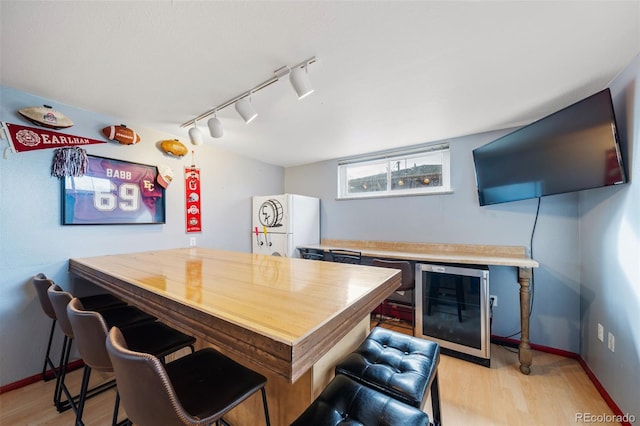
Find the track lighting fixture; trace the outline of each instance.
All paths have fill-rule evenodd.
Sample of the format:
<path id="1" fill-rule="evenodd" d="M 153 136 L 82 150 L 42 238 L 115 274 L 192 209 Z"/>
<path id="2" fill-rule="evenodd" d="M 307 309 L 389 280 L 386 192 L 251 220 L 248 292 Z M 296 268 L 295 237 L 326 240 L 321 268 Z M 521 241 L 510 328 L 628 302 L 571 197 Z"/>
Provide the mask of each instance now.
<path id="1" fill-rule="evenodd" d="M 259 91 L 289 75 L 289 80 L 299 99 L 306 97 L 314 91 L 310 83 L 308 73 L 308 66 L 318 60 L 314 56 L 290 68 L 285 65 L 274 72 L 274 76 L 237 96 L 221 104 L 216 107 L 201 114 L 195 118 L 183 123 L 180 127 L 195 126 L 188 131 L 193 144 L 198 144 L 202 143 L 202 132 L 197 126 L 197 121 L 213 115 L 207 122 L 209 129 L 210 135 L 215 138 L 220 138 L 223 134 L 223 128 L 221 122 L 216 116 L 217 112 L 233 104 L 240 115 L 247 124 L 257 117 L 257 113 L 251 103 L 251 96 Z"/>
<path id="2" fill-rule="evenodd" d="M 303 66 L 292 69 L 290 75 L 290 81 L 299 99 L 301 99 L 311 94 L 314 90 L 311 86 L 309 79 L 307 70 L 308 70 L 307 64 L 303 65 Z"/>
<path id="3" fill-rule="evenodd" d="M 197 126 L 197 122 L 194 121 L 194 127 L 190 128 L 188 133 L 192 144 L 195 145 L 202 145 L 204 136 L 202 130 Z"/>
<path id="4" fill-rule="evenodd" d="M 256 118 L 258 114 L 257 113 L 250 102 L 251 98 L 244 97 L 235 102 L 235 109 L 247 124 L 248 124 Z"/>
<path id="5" fill-rule="evenodd" d="M 207 123 L 211 137 L 216 138 L 221 138 L 223 135 L 223 129 L 222 124 L 215 114 L 214 115 L 214 116 L 207 121 Z"/>

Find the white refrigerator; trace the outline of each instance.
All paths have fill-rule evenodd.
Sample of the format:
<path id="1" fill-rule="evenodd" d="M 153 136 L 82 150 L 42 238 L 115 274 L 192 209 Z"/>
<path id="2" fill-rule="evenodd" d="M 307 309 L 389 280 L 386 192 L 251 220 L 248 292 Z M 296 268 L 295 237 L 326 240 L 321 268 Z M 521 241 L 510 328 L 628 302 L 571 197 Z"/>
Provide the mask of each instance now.
<path id="1" fill-rule="evenodd" d="M 283 194 L 270 196 L 253 196 L 252 201 L 252 253 L 290 257 L 300 257 L 296 246 L 304 244 L 320 244 L 320 202 L 318 198 L 292 194 Z"/>

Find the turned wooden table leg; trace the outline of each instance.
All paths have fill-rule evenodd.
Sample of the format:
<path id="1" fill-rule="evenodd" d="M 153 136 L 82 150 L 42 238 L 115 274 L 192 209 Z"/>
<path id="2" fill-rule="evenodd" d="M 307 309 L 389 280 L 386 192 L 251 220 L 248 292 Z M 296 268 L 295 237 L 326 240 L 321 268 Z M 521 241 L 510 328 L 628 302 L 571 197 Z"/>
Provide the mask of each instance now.
<path id="1" fill-rule="evenodd" d="M 529 374 L 532 363 L 532 356 L 529 337 L 530 304 L 531 298 L 530 286 L 532 274 L 532 269 L 519 267 L 518 270 L 518 279 L 520 286 L 520 302 L 521 324 L 521 340 L 519 346 L 519 351 L 520 371 L 524 374 Z"/>

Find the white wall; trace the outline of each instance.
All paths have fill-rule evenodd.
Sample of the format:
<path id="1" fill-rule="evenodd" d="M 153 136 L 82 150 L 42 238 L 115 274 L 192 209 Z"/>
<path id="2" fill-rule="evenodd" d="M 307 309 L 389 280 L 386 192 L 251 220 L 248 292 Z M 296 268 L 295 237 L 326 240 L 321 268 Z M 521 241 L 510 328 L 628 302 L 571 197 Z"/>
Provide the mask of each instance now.
<path id="1" fill-rule="evenodd" d="M 45 150 L 8 155 L 7 159 L 0 158 L 0 288 L 2 292 L 0 305 L 0 386 L 34 375 L 40 371 L 48 337 L 49 320 L 40 309 L 30 278 L 38 272 L 43 272 L 66 289 L 79 293 L 96 290 L 85 283 L 72 286 L 67 271 L 68 258 L 188 246 L 190 236 L 195 235 L 199 246 L 250 252 L 250 196 L 257 194 L 282 193 L 284 169 L 234 155 L 206 144 L 194 148 L 186 139 L 182 140 L 196 151 L 195 163 L 201 169 L 202 191 L 203 233 L 185 234 L 183 166 L 191 164 L 191 155 L 179 159 L 171 158 L 155 147 L 158 141 L 175 137 L 139 127 L 130 122 L 123 122 L 140 133 L 142 141 L 136 146 L 124 146 L 115 142 L 85 147 L 89 154 L 154 165 L 160 163 L 168 164 L 175 172 L 175 179 L 166 192 L 166 225 L 61 226 L 61 182 L 50 175 L 53 150 Z M 5 87 L 0 87 L 0 121 L 32 126 L 16 113 L 19 108 L 47 104 L 63 112 L 76 123 L 65 133 L 103 140 L 100 130 L 107 125 L 123 123 L 122 119 L 102 116 Z M 8 146 L 7 140 L 0 140 L 1 150 Z"/>
<path id="2" fill-rule="evenodd" d="M 450 140 L 453 194 L 336 201 L 337 175 L 337 160 L 285 169 L 285 191 L 321 197 L 321 238 L 422 242 L 508 245 L 529 246 L 537 205 L 536 199 L 483 207 L 479 206 L 476 194 L 472 150 L 507 133 L 502 131 L 464 137 Z M 530 334 L 534 343 L 577 353 L 579 349 L 579 287 L 577 194 L 566 194 L 543 198 L 533 246 L 533 256 L 542 266 L 535 270 L 535 292 Z M 490 267 L 490 293 L 498 296 L 499 304 L 494 310 L 493 333 L 504 337 L 520 331 L 519 286 L 515 267 Z"/>
<path id="3" fill-rule="evenodd" d="M 619 191 L 611 192 L 604 189 L 581 193 L 580 200 L 581 295 L 581 354 L 591 369 L 623 412 L 632 414 L 640 419 L 640 393 L 638 389 L 640 378 L 640 185 L 640 73 L 640 56 L 614 80 L 611 86 L 623 153 L 631 183 L 621 187 Z M 615 336 L 615 351 L 611 352 L 607 347 L 609 331 Z M 603 324 L 605 337 L 604 342 L 597 340 L 597 324 Z"/>

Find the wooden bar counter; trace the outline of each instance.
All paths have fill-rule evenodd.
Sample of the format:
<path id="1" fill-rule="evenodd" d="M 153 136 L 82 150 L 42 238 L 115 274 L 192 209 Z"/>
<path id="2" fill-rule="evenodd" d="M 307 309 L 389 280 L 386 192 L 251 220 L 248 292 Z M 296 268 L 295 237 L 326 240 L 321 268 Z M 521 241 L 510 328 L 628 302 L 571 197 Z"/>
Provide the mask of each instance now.
<path id="1" fill-rule="evenodd" d="M 506 266 L 516 267 L 518 271 L 518 282 L 520 286 L 520 314 L 521 336 L 519 348 L 520 371 L 524 374 L 529 374 L 532 363 L 532 355 L 529 336 L 532 268 L 537 268 L 539 264 L 527 255 L 525 247 L 519 246 L 476 245 L 464 244 L 424 243 L 323 239 L 319 245 L 304 245 L 305 248 L 320 250 L 327 252 L 332 249 L 348 249 L 360 251 L 363 256 L 408 260 L 420 263 L 443 263 Z"/>
<path id="2" fill-rule="evenodd" d="M 198 248 L 186 248 L 84 258 L 69 259 L 69 271 L 107 290 L 175 327 L 195 336 L 245 365 L 262 373 L 268 378 L 267 392 L 272 425 L 288 425 L 311 403 L 332 377 L 334 365 L 365 338 L 369 330 L 369 313 L 400 286 L 400 274 L 397 270 Z M 263 422 L 259 397 L 236 408 L 229 416 L 230 423 L 258 425 Z"/>

